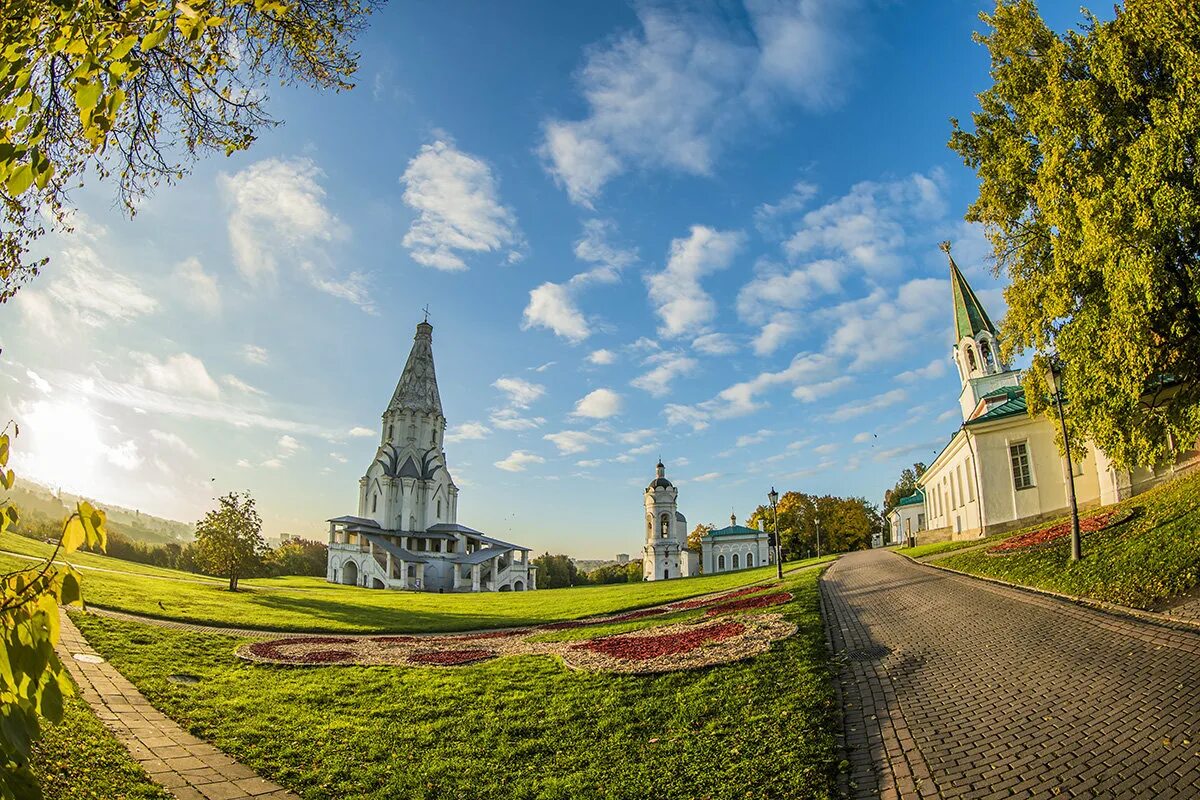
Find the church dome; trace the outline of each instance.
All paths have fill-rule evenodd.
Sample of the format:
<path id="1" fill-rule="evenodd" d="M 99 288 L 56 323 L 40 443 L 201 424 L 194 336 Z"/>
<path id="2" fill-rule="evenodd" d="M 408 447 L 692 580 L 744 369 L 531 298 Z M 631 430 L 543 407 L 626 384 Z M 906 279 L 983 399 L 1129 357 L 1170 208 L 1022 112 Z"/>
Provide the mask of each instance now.
<path id="1" fill-rule="evenodd" d="M 674 485 L 669 480 L 664 477 L 660 477 L 655 479 L 648 485 L 647 489 L 670 488 Z"/>

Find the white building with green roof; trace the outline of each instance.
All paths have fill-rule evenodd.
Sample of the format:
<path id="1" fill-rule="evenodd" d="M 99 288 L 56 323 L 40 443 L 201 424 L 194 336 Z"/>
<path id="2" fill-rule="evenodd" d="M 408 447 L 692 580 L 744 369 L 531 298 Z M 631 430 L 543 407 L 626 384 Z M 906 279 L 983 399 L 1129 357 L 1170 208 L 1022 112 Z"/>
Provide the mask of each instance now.
<path id="1" fill-rule="evenodd" d="M 736 515 L 730 515 L 730 526 L 710 531 L 701 538 L 701 555 L 703 574 L 712 574 L 769 565 L 773 561 L 768 534 L 761 530 L 736 524 Z"/>
<path id="2" fill-rule="evenodd" d="M 906 507 L 903 514 L 923 514 L 927 527 L 917 539 L 922 542 L 972 538 L 1012 530 L 1068 513 L 1066 461 L 1060 454 L 1056 440 L 1056 426 L 1044 417 L 1029 417 L 1020 373 L 1001 361 L 998 331 L 950 254 L 949 242 L 943 244 L 950 267 L 955 343 L 951 352 L 962 384 L 959 400 L 963 421 L 917 483 L 924 497 L 919 510 Z M 1088 443 L 1085 458 L 1068 466 L 1073 471 L 1077 502 L 1081 508 L 1112 504 L 1153 486 L 1200 457 L 1194 448 L 1181 452 L 1176 463 L 1160 468 L 1117 469 L 1103 451 Z M 905 524 L 897 514 L 893 523 Z"/>

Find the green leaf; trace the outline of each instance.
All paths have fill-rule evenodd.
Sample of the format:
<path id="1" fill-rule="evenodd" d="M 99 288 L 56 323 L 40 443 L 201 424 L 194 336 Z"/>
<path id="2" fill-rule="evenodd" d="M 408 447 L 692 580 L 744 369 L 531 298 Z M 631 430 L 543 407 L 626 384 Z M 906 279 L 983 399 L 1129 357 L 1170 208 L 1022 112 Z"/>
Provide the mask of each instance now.
<path id="1" fill-rule="evenodd" d="M 87 535 L 83 524 L 76 513 L 70 517 L 67 521 L 64 528 L 61 540 L 63 553 L 68 554 L 72 553 L 87 541 Z"/>
<path id="2" fill-rule="evenodd" d="M 101 96 L 103 89 L 102 84 L 98 81 L 81 84 L 75 88 L 75 97 L 76 103 L 80 111 L 89 110 L 95 108 Z"/>
<path id="3" fill-rule="evenodd" d="M 77 505 L 78 514 L 86 536 L 86 542 L 89 547 L 99 546 L 100 550 L 106 550 L 106 542 L 105 517 L 104 512 L 95 508 L 86 501 L 80 501 Z"/>
<path id="4" fill-rule="evenodd" d="M 141 46 L 141 51 L 148 51 L 157 47 L 163 43 L 167 37 L 169 32 L 169 26 L 165 26 L 149 33 L 142 39 Z"/>
<path id="5" fill-rule="evenodd" d="M 6 183 L 6 187 L 9 193 L 14 196 L 18 196 L 24 193 L 33 182 L 33 172 L 31 164 L 23 164 L 14 171 L 9 177 Z"/>
<path id="6" fill-rule="evenodd" d="M 61 721 L 63 710 L 63 700 L 62 691 L 57 680 L 54 676 L 48 676 L 49 680 L 46 681 L 39 699 L 39 712 L 46 718 L 55 723 Z"/>
<path id="7" fill-rule="evenodd" d="M 81 597 L 80 584 L 78 578 L 73 570 L 67 570 L 62 577 L 62 585 L 59 600 L 62 605 L 69 605 L 81 602 Z"/>
<path id="8" fill-rule="evenodd" d="M 0 435 L 0 466 L 6 466 L 9 458 L 10 446 L 10 438 L 7 433 Z"/>
<path id="9" fill-rule="evenodd" d="M 15 479 L 14 474 L 12 470 L 0 470 L 0 485 L 2 485 L 4 489 L 11 489 Z"/>
<path id="10" fill-rule="evenodd" d="M 110 56 L 113 61 L 119 61 L 125 58 L 132 49 L 138 42 L 138 35 L 130 35 L 121 40 L 110 52 Z"/>

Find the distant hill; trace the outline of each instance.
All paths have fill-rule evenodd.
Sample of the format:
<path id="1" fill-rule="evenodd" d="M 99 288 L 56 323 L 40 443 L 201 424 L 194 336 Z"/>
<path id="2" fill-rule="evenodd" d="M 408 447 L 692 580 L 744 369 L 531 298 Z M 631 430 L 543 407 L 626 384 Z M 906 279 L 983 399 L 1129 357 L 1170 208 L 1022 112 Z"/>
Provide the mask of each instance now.
<path id="1" fill-rule="evenodd" d="M 105 511 L 109 529 L 131 541 L 142 542 L 152 545 L 189 542 L 194 538 L 194 528 L 192 524 L 162 518 L 135 510 L 113 505 L 102 500 L 75 495 L 65 492 L 57 493 L 52 489 L 28 480 L 22 480 L 5 494 L 18 508 L 23 518 L 33 521 L 61 522 L 80 499 L 86 500 Z"/>

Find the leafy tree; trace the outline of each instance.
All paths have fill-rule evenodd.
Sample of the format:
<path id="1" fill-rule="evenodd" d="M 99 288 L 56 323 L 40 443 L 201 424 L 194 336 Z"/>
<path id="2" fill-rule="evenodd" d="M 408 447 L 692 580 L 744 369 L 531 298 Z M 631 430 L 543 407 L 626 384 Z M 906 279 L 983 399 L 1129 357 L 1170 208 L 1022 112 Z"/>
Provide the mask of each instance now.
<path id="1" fill-rule="evenodd" d="M 633 583 L 642 582 L 644 578 L 642 571 L 643 567 L 642 560 L 632 560 L 625 565 L 627 582 Z"/>
<path id="2" fill-rule="evenodd" d="M 903 469 L 894 487 L 885 491 L 883 509 L 880 516 L 886 519 L 887 515 L 896 507 L 899 501 L 914 494 L 917 490 L 917 480 L 926 472 L 926 465 L 920 461 Z"/>
<path id="3" fill-rule="evenodd" d="M 697 525 L 688 535 L 686 546 L 688 550 L 698 553 L 702 552 L 701 538 L 715 528 L 712 524 L 702 523 Z"/>
<path id="4" fill-rule="evenodd" d="M 992 86 L 979 95 L 971 132 L 954 120 L 950 145 L 979 176 L 979 193 L 966 218 L 983 224 L 994 248 L 996 274 L 1007 274 L 1004 356 L 1028 351 L 1057 355 L 1074 441 L 1091 440 L 1122 466 L 1157 463 L 1177 447 L 1190 447 L 1200 434 L 1200 109 L 1200 7 L 1189 0 L 1126 0 L 1107 23 L 1086 12 L 1080 29 L 1059 35 L 1049 29 L 1031 0 L 998 0 L 994 13 L 981 17 L 991 30 L 977 38 L 990 53 Z M 1050 404 L 1042 357 L 1024 378 L 1031 413 L 1046 412 Z"/>
<path id="5" fill-rule="evenodd" d="M 328 546 L 324 543 L 301 539 L 293 539 L 270 551 L 265 560 L 269 572 L 274 575 L 289 575 L 326 576 L 328 558 Z"/>
<path id="6" fill-rule="evenodd" d="M 625 565 L 617 564 L 607 564 L 588 573 L 587 577 L 588 583 L 598 585 L 602 584 L 625 583 L 629 581 L 628 572 Z"/>
<path id="7" fill-rule="evenodd" d="M 261 519 L 255 508 L 255 500 L 247 493 L 231 493 L 218 499 L 218 507 L 206 514 L 196 527 L 196 540 L 199 563 L 211 574 L 229 578 L 229 591 L 236 591 L 239 578 L 253 570 L 267 549 L 261 535 Z"/>
<path id="8" fill-rule="evenodd" d="M 158 183 L 178 181 L 202 152 L 217 151 L 228 154 L 248 148 L 261 128 L 275 124 L 266 109 L 268 83 L 275 81 L 338 89 L 350 88 L 358 56 L 348 48 L 376 0 L 5 0 L 0 18 L 0 205 L 4 211 L 0 237 L 0 303 L 5 301 L 46 262 L 28 260 L 29 245 L 44 233 L 47 215 L 51 224 L 69 228 L 68 190 L 90 169 L 102 179 L 114 176 L 124 208 L 132 215 L 138 199 Z"/>
<path id="9" fill-rule="evenodd" d="M 552 555 L 547 552 L 534 559 L 533 563 L 538 569 L 537 578 L 538 588 L 562 588 L 587 583 L 587 576 L 579 572 L 573 561 L 566 555 Z"/>
<path id="10" fill-rule="evenodd" d="M 74 691 L 65 669 L 54 650 L 60 636 L 59 606 L 81 604 L 80 575 L 69 565 L 57 563 L 59 557 L 68 555 L 85 544 L 103 550 L 106 541 L 105 514 L 82 500 L 61 526 L 55 550 L 44 563 L 0 575 L 0 798 L 7 800 L 37 800 L 43 796 L 29 768 L 31 744 L 40 737 L 39 715 L 55 723 L 62 720 L 64 698 Z M 15 476 L 7 467 L 11 440 L 6 429 L 0 433 L 0 486 L 7 491 L 13 487 Z M 17 509 L 6 498 L 0 501 L 0 534 L 21 518 Z"/>
<path id="11" fill-rule="evenodd" d="M 784 559 L 802 558 L 816 553 L 817 535 L 819 530 L 822 554 L 869 548 L 872 535 L 882 529 L 882 520 L 876 507 L 863 498 L 847 498 L 832 496 L 819 496 L 790 491 L 780 496 L 777 506 L 779 532 Z M 773 538 L 775 517 L 770 506 L 760 505 L 748 516 L 747 527 L 757 527 L 760 520 L 765 521 L 765 529 Z"/>

